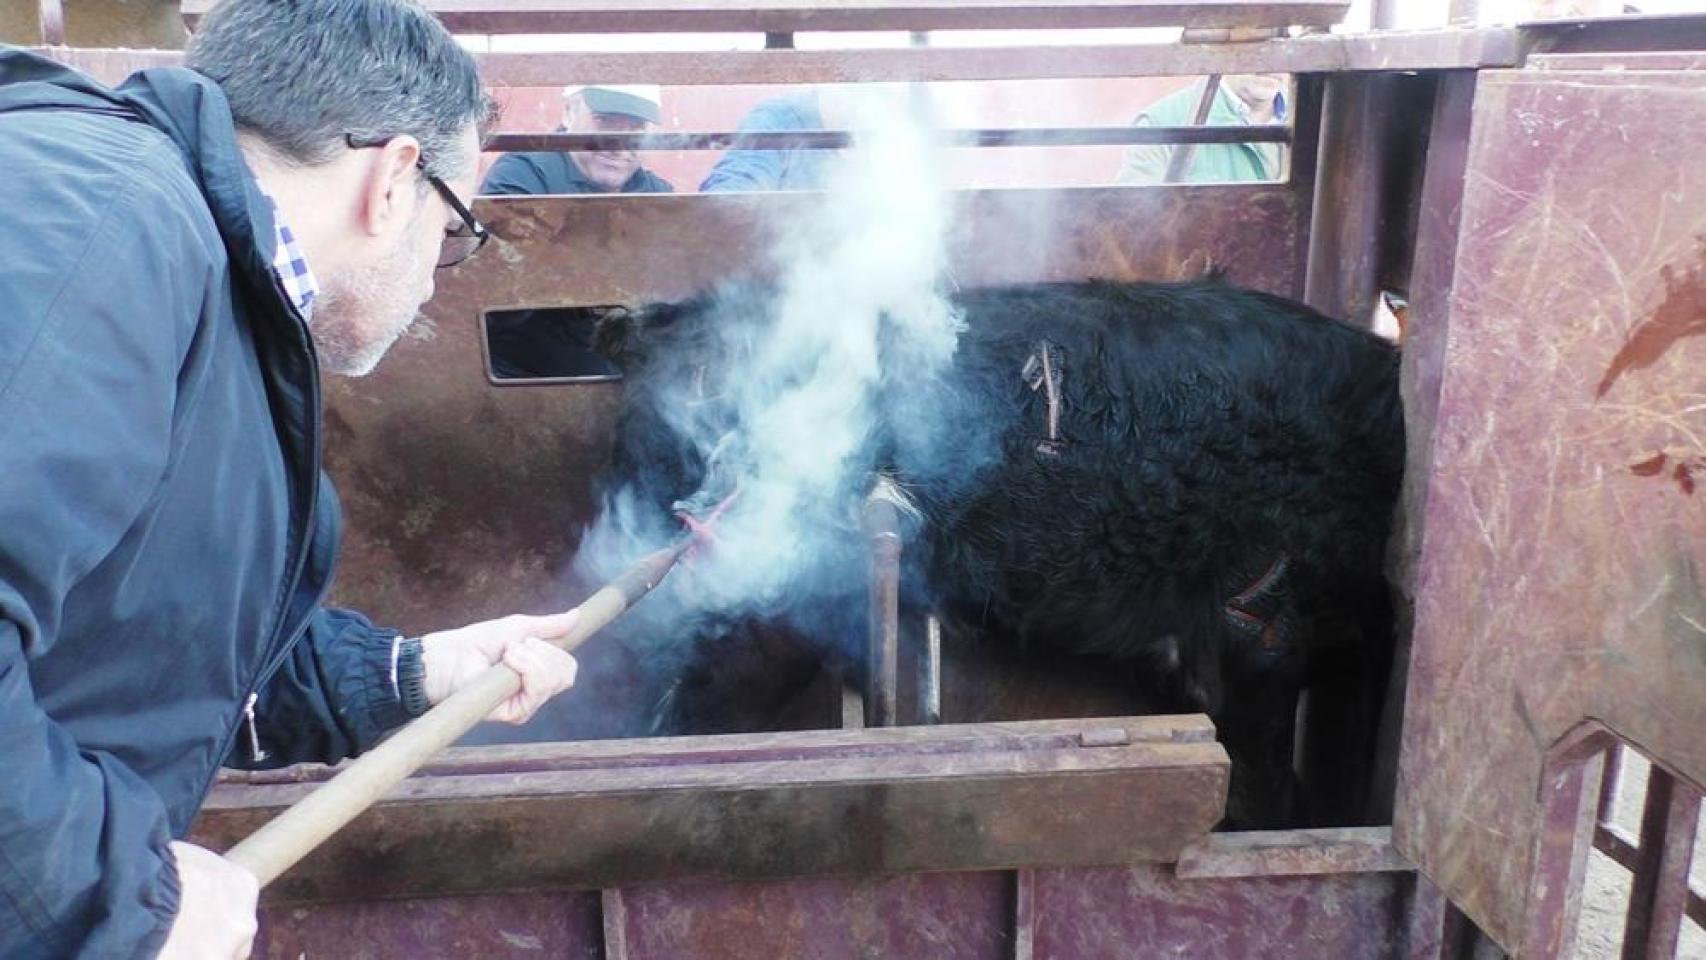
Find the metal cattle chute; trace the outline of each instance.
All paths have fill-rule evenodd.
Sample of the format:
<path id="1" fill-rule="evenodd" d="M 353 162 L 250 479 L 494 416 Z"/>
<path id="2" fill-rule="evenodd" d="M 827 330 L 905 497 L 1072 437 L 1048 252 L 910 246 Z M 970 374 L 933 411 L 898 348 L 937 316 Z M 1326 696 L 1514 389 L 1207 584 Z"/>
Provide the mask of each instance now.
<path id="1" fill-rule="evenodd" d="M 878 503 L 864 517 L 873 570 L 873 685 L 853 692 L 831 677 L 803 696 L 796 733 L 456 746 L 407 779 L 267 890 L 257 956 L 430 956 L 1052 958 L 1153 956 L 1434 958 L 1464 956 L 1478 938 L 1525 959 L 1572 956 L 1590 849 L 1632 871 L 1623 957 L 1669 957 L 1706 911 L 1688 876 L 1706 763 L 1706 378 L 1706 164 L 1706 19 L 1687 16 L 1329 33 L 1350 6 L 1335 0 L 872 3 L 427 0 L 460 34 L 746 32 L 767 37 L 762 50 L 478 54 L 498 88 L 602 82 L 676 86 L 1292 73 L 1296 95 L 1290 127 L 1256 133 L 1289 149 L 1282 183 L 963 190 L 956 193 L 948 259 L 965 286 L 1093 277 L 1175 280 L 1218 265 L 1235 281 L 1360 321 L 1388 290 L 1409 300 L 1403 371 L 1410 461 L 1392 572 L 1406 614 L 1388 730 L 1386 827 L 1213 834 L 1224 807 L 1228 762 L 1204 716 L 1121 718 L 1121 699 L 1093 677 L 1027 695 L 1023 711 L 992 718 L 967 689 L 1007 683 L 1005 668 L 921 641 L 930 658 L 897 661 L 898 636 L 935 637 L 931 623 L 895 613 L 893 571 L 905 539 Z M 423 328 L 368 379 L 328 383 L 328 460 L 349 514 L 338 600 L 415 632 L 519 610 L 564 609 L 582 597 L 563 569 L 594 509 L 590 481 L 604 463 L 620 383 L 499 382 L 490 375 L 483 319 L 488 310 L 595 307 L 684 297 L 761 260 L 772 231 L 811 201 L 789 194 L 483 198 L 474 208 L 497 236 L 491 251 L 441 275 Z M 334 774 L 306 767 L 227 775 L 209 798 L 194 838 L 225 850 Z M 1175 42 L 930 46 L 931 31 L 1183 27 Z M 584 738 L 614 730 L 626 654 L 592 645 L 565 709 Z M 1101 130 L 960 130 L 966 144 L 1212 143 L 1209 129 Z M 76 31 L 55 0 L 40 0 L 47 52 L 110 80 L 178 53 L 55 46 Z M 909 30 L 922 42 L 878 49 L 797 49 L 798 34 Z M 1615 783 L 1637 756 L 1651 761 L 1638 833 L 1614 823 Z M 1046 251 L 1029 250 L 1028 216 L 1047 208 L 1055 228 Z M 571 138 L 516 133 L 501 149 L 583 147 Z M 657 143 L 671 150 L 725 146 L 730 134 L 711 131 Z M 185 0 L 191 23 L 212 1 Z"/>

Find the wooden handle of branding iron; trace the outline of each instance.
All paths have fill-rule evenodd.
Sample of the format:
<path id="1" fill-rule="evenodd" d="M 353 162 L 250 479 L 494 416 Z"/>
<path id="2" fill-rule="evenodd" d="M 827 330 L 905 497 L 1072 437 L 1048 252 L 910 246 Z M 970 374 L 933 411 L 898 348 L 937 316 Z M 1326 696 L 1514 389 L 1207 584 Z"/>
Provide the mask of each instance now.
<path id="1" fill-rule="evenodd" d="M 493 709 L 520 689 L 520 676 L 500 662 L 335 775 L 332 779 L 226 852 L 225 857 L 253 873 L 265 887 L 408 776 L 490 714 Z M 617 617 L 661 580 L 682 554 L 690 541 L 684 541 L 646 556 L 579 606 L 579 617 L 567 635 L 550 642 L 571 652 Z"/>

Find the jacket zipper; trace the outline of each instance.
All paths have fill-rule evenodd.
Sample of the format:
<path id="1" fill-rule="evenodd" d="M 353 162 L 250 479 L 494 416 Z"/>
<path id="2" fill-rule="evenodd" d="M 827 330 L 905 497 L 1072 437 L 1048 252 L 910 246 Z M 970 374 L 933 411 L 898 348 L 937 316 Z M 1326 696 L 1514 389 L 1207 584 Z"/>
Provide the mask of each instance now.
<path id="1" fill-rule="evenodd" d="M 266 759 L 270 755 L 260 747 L 254 709 L 258 699 L 258 692 L 251 692 L 246 700 L 243 711 L 246 719 L 250 741 L 251 761 L 258 764 Z"/>
<path id="2" fill-rule="evenodd" d="M 302 537 L 291 570 L 280 620 L 275 626 L 274 635 L 282 627 L 313 547 L 317 513 L 322 445 L 318 425 L 321 404 L 318 365 L 305 319 L 278 287 L 278 280 L 273 277 L 274 289 L 284 302 L 285 310 L 298 326 L 298 332 L 304 343 L 307 369 L 306 384 L 312 441 Z M 246 718 L 251 738 L 252 754 L 259 761 L 268 755 L 259 748 L 254 708 L 258 701 L 258 690 L 271 678 L 307 629 L 309 618 L 305 619 L 272 653 L 259 672 L 255 674 L 244 696 L 244 709 L 222 737 L 215 758 L 198 794 L 198 809 L 211 790 L 224 760 L 229 754 Z M 322 603 L 330 585 L 331 577 L 329 571 L 326 580 L 309 607 L 310 613 Z"/>

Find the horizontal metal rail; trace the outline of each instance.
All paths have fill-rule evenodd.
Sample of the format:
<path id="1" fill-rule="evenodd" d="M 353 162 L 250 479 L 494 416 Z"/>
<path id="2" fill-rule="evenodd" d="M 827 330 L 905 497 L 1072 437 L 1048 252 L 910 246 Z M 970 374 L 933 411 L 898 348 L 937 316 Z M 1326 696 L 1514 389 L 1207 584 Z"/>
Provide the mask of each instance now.
<path id="1" fill-rule="evenodd" d="M 558 86 L 574 83 L 652 83 L 666 86 L 848 83 L 905 81 L 920 82 L 1065 78 L 1122 78 L 1268 72 L 1293 73 L 1472 69 L 1520 64 L 1519 34 L 1511 28 L 1441 30 L 1389 35 L 1326 34 L 1240 43 L 1097 44 L 1077 46 L 930 47 L 836 50 L 798 50 L 487 53 L 477 55 L 488 84 L 501 87 Z"/>
<path id="2" fill-rule="evenodd" d="M 846 50 L 800 50 L 477 53 L 485 81 L 492 87 L 558 87 L 573 83 L 648 83 L 668 86 L 962 81 L 1073 78 L 1125 78 L 1266 72 L 1324 73 L 1454 70 L 1520 65 L 1522 48 L 1515 28 L 1435 30 L 1383 35 L 1328 34 L 1241 43 L 1183 44 L 1100 44 L 1077 46 L 958 48 L 937 47 Z M 181 64 L 182 51 L 46 47 L 36 51 L 117 81 L 133 69 Z"/>
<path id="3" fill-rule="evenodd" d="M 66 42 L 64 10 L 62 0 L 39 0 L 38 12 L 41 41 L 46 45 L 61 45 Z"/>
<path id="4" fill-rule="evenodd" d="M 983 29 L 1049 29 L 1064 28 L 1329 26 L 1342 21 L 1350 6 L 1348 0 L 832 0 L 765 0 L 629 0 L 620 4 L 604 0 L 424 0 L 453 31 L 468 33 L 535 33 L 740 32 L 785 33 L 800 31 L 914 31 Z M 186 22 L 193 24 L 213 7 L 218 0 L 183 0 L 181 8 Z"/>
<path id="5" fill-rule="evenodd" d="M 854 133 L 838 130 L 799 130 L 767 132 L 599 133 L 498 133 L 489 138 L 485 148 L 498 151 L 569 151 L 660 150 L 691 151 L 741 149 L 766 150 L 789 149 L 842 149 L 855 143 Z M 962 129 L 942 131 L 941 144 L 951 147 L 1009 147 L 1173 144 L 1290 143 L 1291 129 L 1283 124 L 1258 125 L 1211 127 L 1115 127 Z"/>

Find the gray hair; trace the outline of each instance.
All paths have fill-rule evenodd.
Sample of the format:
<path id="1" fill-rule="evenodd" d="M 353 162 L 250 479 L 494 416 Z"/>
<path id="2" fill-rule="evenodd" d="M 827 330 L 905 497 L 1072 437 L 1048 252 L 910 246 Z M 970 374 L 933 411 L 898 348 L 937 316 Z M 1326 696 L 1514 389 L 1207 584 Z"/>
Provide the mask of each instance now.
<path id="1" fill-rule="evenodd" d="M 255 135 L 286 161 L 308 167 L 329 161 L 353 142 L 365 146 L 410 134 L 420 143 L 424 165 L 431 174 L 450 180 L 467 173 L 458 141 L 470 124 L 482 127 L 493 117 L 493 104 L 481 86 L 474 59 L 417 0 L 224 0 L 201 21 L 188 49 L 187 65 L 217 82 L 228 99 L 237 128 Z"/>

